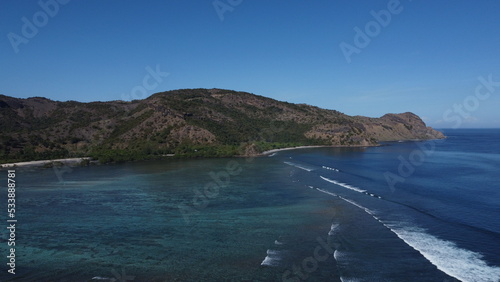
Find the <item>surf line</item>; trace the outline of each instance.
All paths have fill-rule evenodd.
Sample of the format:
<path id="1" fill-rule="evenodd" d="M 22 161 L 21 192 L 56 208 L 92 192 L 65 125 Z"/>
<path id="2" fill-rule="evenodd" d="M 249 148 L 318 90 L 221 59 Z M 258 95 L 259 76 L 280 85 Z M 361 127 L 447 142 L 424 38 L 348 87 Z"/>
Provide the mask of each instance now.
<path id="1" fill-rule="evenodd" d="M 330 170 L 334 171 L 339 172 L 339 169 L 326 166 L 322 166 L 323 169 Z"/>
<path id="2" fill-rule="evenodd" d="M 293 264 L 292 270 L 288 269 L 283 273 L 282 277 L 282 281 L 297 281 L 309 279 L 309 275 L 317 270 L 319 266 L 319 262 L 326 261 L 329 257 L 333 257 L 336 250 L 332 247 L 331 236 L 328 236 L 326 241 L 322 238 L 318 236 L 316 240 L 317 240 L 318 244 L 315 248 L 312 255 L 303 259 L 300 265 Z"/>
<path id="3" fill-rule="evenodd" d="M 398 227 L 393 224 L 385 222 L 375 214 L 375 212 L 353 201 L 322 189 L 316 188 L 319 191 L 339 198 L 363 210 L 387 228 L 410 247 L 417 251 L 428 261 L 446 274 L 462 281 L 472 281 L 499 282 L 493 277 L 500 277 L 500 267 L 490 266 L 482 259 L 482 255 L 473 251 L 459 248 L 456 244 L 450 241 L 444 240 L 427 233 L 424 229 L 416 227 L 409 228 L 407 227 Z"/>
<path id="4" fill-rule="evenodd" d="M 334 180 L 321 176 L 319 177 L 326 181 L 340 186 L 357 192 L 362 193 L 369 196 L 377 198 L 382 199 L 382 197 L 378 195 L 368 192 L 367 191 L 351 185 Z"/>
<path id="5" fill-rule="evenodd" d="M 288 165 L 292 166 L 305 170 L 309 172 L 313 170 L 312 168 L 307 168 L 303 166 L 290 162 L 285 161 L 284 163 Z"/>

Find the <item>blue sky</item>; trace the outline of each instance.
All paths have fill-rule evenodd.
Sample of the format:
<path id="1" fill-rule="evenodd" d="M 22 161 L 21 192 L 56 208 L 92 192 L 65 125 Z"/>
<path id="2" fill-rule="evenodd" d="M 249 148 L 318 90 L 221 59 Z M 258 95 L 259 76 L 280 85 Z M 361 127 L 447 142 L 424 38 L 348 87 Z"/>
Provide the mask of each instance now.
<path id="1" fill-rule="evenodd" d="M 469 1 L 448 1 L 398 0 L 380 1 L 229 0 L 97 1 L 42 0 L 38 1 L 1 1 L 0 6 L 0 94 L 23 98 L 41 96 L 56 100 L 103 101 L 146 97 L 153 93 L 180 88 L 223 88 L 249 92 L 293 103 L 305 103 L 354 115 L 377 117 L 384 114 L 411 111 L 421 116 L 427 124 L 438 128 L 459 127 L 500 127 L 500 17 L 500 1 L 491 0 Z M 341 45 L 356 51 L 346 57 Z M 155 78 L 151 75 L 157 68 L 161 73 Z M 479 77 L 491 83 L 480 83 Z"/>

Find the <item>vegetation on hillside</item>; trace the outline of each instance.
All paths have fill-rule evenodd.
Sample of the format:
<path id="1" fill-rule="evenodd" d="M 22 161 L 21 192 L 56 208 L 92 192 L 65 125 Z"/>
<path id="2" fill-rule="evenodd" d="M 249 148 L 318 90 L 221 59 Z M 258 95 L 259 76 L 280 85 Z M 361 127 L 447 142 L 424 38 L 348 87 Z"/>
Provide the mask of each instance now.
<path id="1" fill-rule="evenodd" d="M 144 100 L 83 103 L 72 101 L 60 102 L 38 97 L 21 99 L 0 95 L 0 163 L 9 162 L 74 157 L 90 156 L 103 162 L 112 162 L 169 157 L 182 158 L 244 156 L 272 149 L 304 145 L 372 145 L 379 141 L 410 139 L 443 138 L 442 134 L 428 127 L 415 114 L 407 113 L 397 115 L 389 114 L 377 119 L 362 117 L 352 117 L 333 110 L 327 110 L 303 104 L 291 104 L 248 93 L 217 89 L 182 89 L 155 94 Z"/>

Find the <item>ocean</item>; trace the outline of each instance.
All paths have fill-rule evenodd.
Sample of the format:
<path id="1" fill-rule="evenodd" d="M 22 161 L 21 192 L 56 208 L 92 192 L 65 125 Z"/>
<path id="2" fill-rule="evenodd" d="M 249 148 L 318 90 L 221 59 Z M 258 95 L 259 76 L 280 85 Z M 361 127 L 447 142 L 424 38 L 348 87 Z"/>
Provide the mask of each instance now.
<path id="1" fill-rule="evenodd" d="M 149 161 L 70 168 L 16 169 L 16 217 L 15 274 L 8 273 L 9 233 L 5 227 L 0 239 L 3 264 L 0 281 L 442 281 L 500 281 L 500 129 L 452 129 L 443 131 L 448 138 L 443 140 L 387 142 L 378 147 L 338 148 L 314 148 L 280 151 L 264 157 Z M 2 189 L 0 201 L 6 209 L 7 191 Z M 2 171 L 1 180 L 6 188 L 7 171 Z M 6 227 L 7 211 L 2 216 Z"/>

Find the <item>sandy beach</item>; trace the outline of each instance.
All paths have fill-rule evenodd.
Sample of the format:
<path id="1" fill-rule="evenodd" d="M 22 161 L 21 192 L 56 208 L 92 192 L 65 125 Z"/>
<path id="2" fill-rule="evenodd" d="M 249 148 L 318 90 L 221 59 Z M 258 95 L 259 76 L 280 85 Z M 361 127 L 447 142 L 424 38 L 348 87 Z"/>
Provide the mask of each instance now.
<path id="1" fill-rule="evenodd" d="M 64 165 L 67 165 L 72 166 L 80 164 L 82 161 L 86 161 L 86 160 L 90 161 L 91 157 L 82 157 L 80 158 L 67 158 L 63 159 L 45 160 L 32 161 L 24 162 L 10 163 L 4 164 L 0 164 L 1 169 L 2 168 L 19 167 L 30 167 L 43 166 L 51 163 L 55 164 L 59 164 L 60 163 Z"/>
<path id="2" fill-rule="evenodd" d="M 262 152 L 261 155 L 269 155 L 278 152 L 282 151 L 299 149 L 312 148 L 330 147 L 334 147 L 333 146 L 323 145 L 319 145 L 315 146 L 303 146 L 291 147 L 276 149 L 274 149 Z"/>
<path id="3" fill-rule="evenodd" d="M 80 158 L 68 158 L 62 159 L 44 160 L 30 161 L 24 162 L 8 163 L 0 164 L 0 168 L 25 167 L 40 167 L 44 166 L 48 164 L 60 164 L 64 165 L 73 166 L 79 165 L 83 161 L 89 161 L 92 159 L 89 157 L 82 157 Z M 290 147 L 268 150 L 263 152 L 258 155 L 261 156 L 267 156 L 282 151 L 301 149 L 312 148 L 327 148 L 356 147 L 370 147 L 372 146 L 367 146 L 331 145 L 314 145 L 312 146 L 304 146 Z M 174 154 L 167 154 L 166 156 L 170 157 L 174 156 Z M 378 146 L 377 144 L 373 146 Z"/>
<path id="4" fill-rule="evenodd" d="M 314 148 L 343 148 L 362 147 L 372 147 L 381 146 L 377 144 L 378 145 L 322 145 L 306 146 L 288 147 L 286 148 L 274 149 L 262 152 L 261 155 L 263 156 L 272 154 L 278 152 L 282 151 L 299 149 Z"/>

